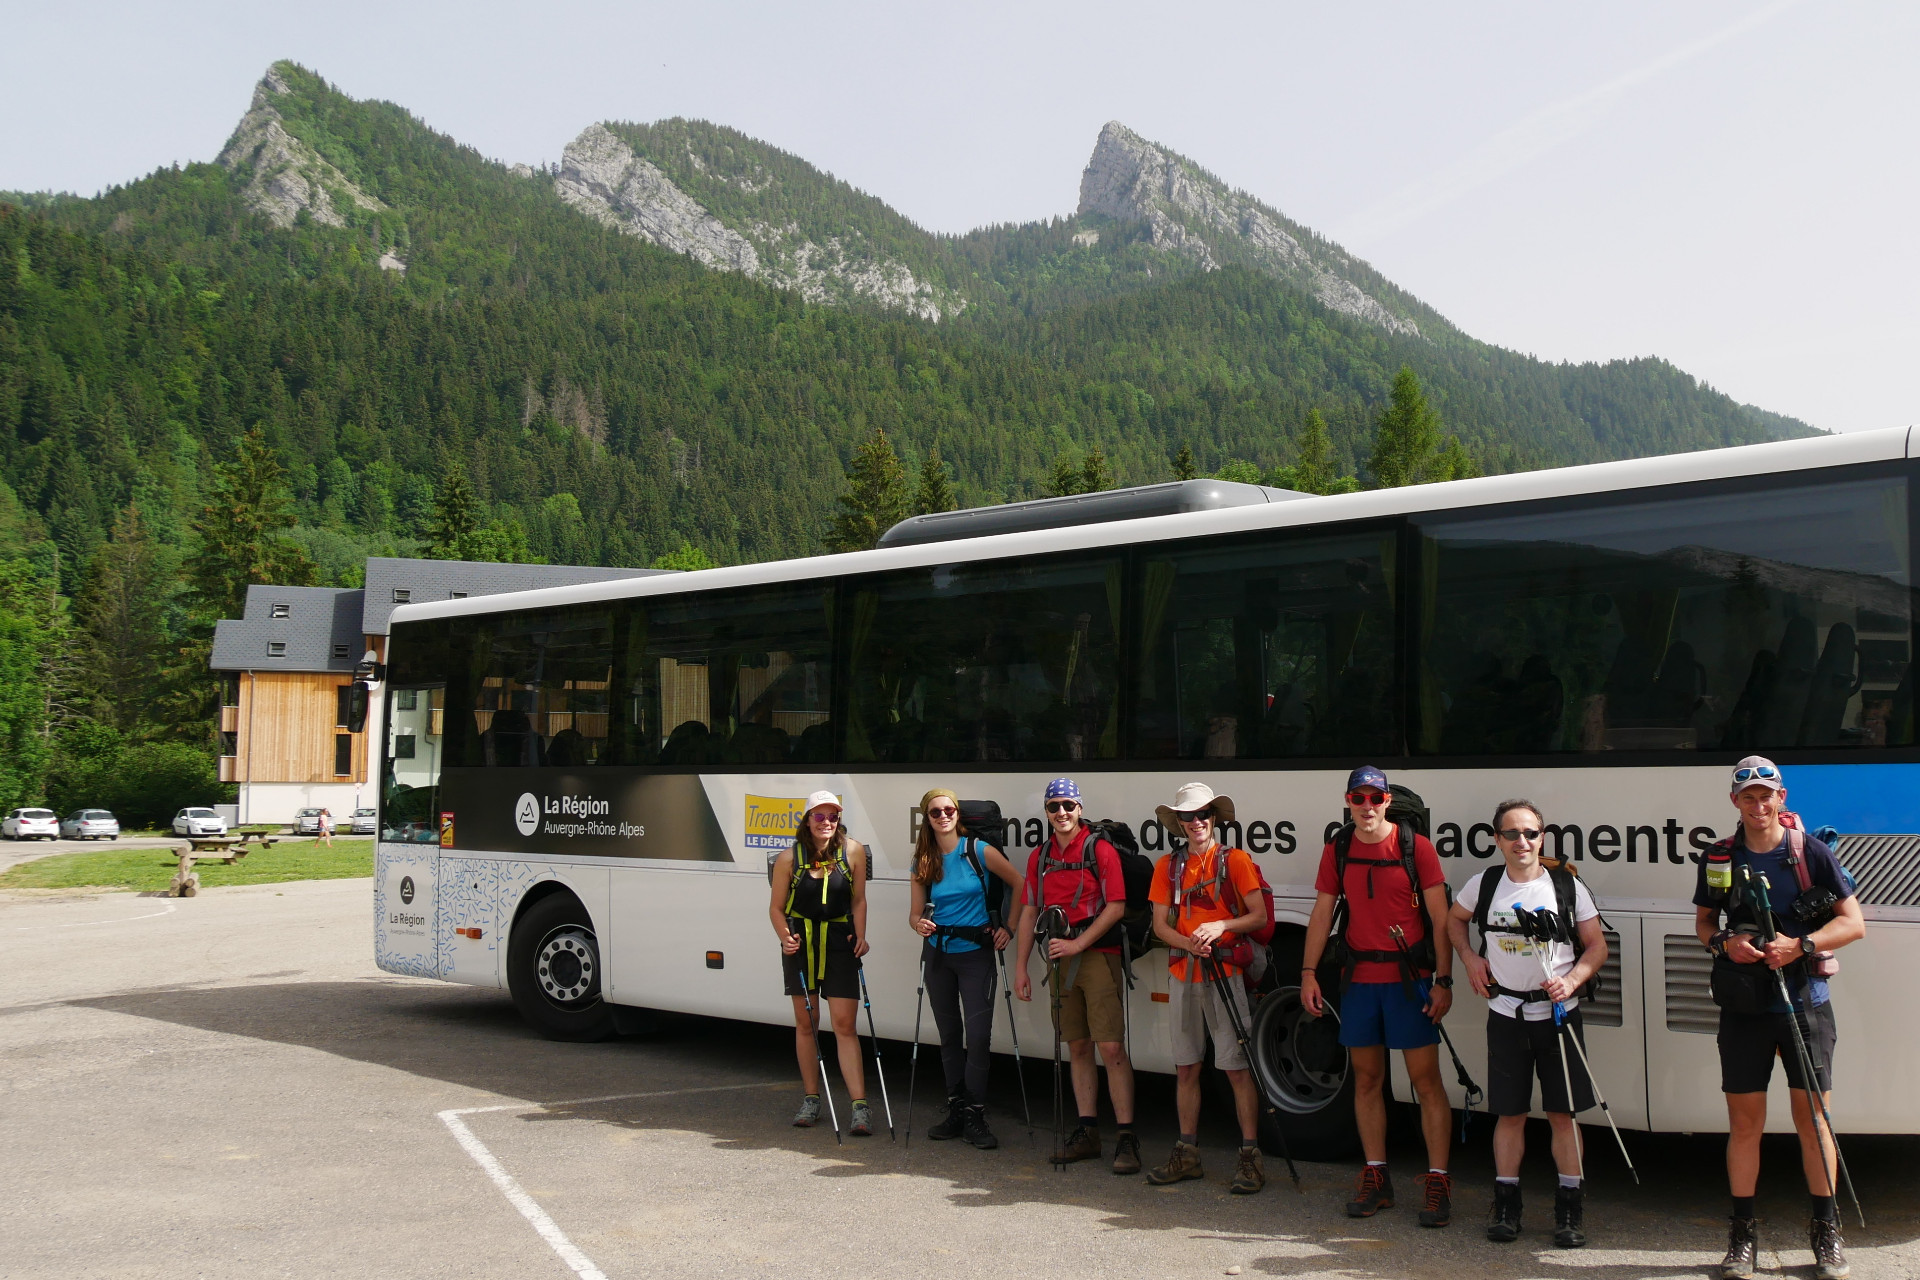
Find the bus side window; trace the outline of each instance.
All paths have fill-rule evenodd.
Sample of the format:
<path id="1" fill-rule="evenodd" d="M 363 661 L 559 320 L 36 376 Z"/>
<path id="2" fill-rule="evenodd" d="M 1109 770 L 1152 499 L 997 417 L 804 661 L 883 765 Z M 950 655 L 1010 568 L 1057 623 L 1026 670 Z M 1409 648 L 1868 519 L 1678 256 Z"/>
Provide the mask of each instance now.
<path id="1" fill-rule="evenodd" d="M 1740 752 L 1788 747 L 1878 747 L 1912 743 L 1911 614 L 1907 480 L 1889 477 L 1784 486 L 1765 478 L 1739 491 L 1469 518 L 1422 517 L 1423 556 L 1419 747 L 1430 754 L 1469 755 L 1668 750 Z"/>

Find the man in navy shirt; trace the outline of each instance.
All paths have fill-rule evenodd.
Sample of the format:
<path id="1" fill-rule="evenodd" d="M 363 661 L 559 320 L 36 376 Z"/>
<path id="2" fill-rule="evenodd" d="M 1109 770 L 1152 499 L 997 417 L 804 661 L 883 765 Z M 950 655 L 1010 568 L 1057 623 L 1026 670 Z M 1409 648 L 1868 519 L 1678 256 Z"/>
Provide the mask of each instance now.
<path id="1" fill-rule="evenodd" d="M 1733 1207 L 1729 1249 L 1719 1271 L 1726 1280 L 1746 1280 L 1754 1274 L 1758 1243 L 1754 1204 L 1769 1085 L 1776 1056 L 1783 1061 L 1813 1209 L 1809 1232 L 1818 1280 L 1842 1280 L 1849 1275 L 1832 1186 L 1825 1171 L 1836 1166 L 1831 1134 L 1816 1123 L 1807 1090 L 1829 1091 L 1836 1030 L 1827 983 L 1814 973 L 1814 953 L 1831 952 L 1864 936 L 1864 917 L 1850 880 L 1827 845 L 1783 824 L 1788 793 L 1779 767 L 1761 756 L 1748 756 L 1733 769 L 1731 800 L 1740 811 L 1741 825 L 1729 845 L 1711 848 L 1701 862 L 1694 899 L 1698 937 L 1714 956 L 1716 1001 L 1722 1003 L 1718 1035 L 1723 1087 L 1729 1111 L 1728 1173 Z M 1797 845 L 1813 893 L 1825 889 L 1835 900 L 1830 910 L 1809 924 L 1791 910 L 1803 892 L 1794 865 Z M 1755 994 L 1752 1013 L 1729 1008 L 1718 992 L 1748 979 Z M 1766 904 L 1746 900 L 1740 890 L 1743 867 L 1767 880 Z M 1814 1062 L 1817 1084 L 1809 1082 L 1798 1059 L 1790 1019 L 1797 1020 Z M 1761 948 L 1757 929 L 1762 909 L 1769 909 L 1778 937 Z M 1791 995 L 1790 1005 L 1779 996 L 1779 985 L 1765 970 L 1781 972 Z"/>

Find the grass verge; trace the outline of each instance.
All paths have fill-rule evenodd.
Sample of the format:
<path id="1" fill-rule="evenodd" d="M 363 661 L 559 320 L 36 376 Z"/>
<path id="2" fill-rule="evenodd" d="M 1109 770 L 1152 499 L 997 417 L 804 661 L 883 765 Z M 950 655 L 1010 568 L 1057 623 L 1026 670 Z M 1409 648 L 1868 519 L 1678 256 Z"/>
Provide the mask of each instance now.
<path id="1" fill-rule="evenodd" d="M 0 875 L 0 889 L 103 887 L 149 891 L 166 890 L 177 868 L 177 854 L 158 848 L 89 850 L 51 856 L 16 865 Z M 373 841 L 340 839 L 330 848 L 309 841 L 283 842 L 271 849 L 255 851 L 230 866 L 216 861 L 195 863 L 203 888 L 298 880 L 367 877 L 373 875 Z"/>

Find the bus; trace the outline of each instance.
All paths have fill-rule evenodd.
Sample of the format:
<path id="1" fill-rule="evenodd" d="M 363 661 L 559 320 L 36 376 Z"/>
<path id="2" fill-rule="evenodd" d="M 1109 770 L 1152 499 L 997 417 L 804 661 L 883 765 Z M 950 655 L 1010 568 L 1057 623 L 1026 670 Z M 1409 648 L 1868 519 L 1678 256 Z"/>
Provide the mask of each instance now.
<path id="1" fill-rule="evenodd" d="M 1353 1138 L 1347 1063 L 1302 1028 L 1296 981 L 1315 872 L 1351 766 L 1372 762 L 1424 799 L 1451 887 L 1498 860 L 1488 823 L 1499 799 L 1530 796 L 1547 819 L 1547 852 L 1569 858 L 1603 905 L 1612 959 L 1585 1016 L 1595 1073 L 1619 1124 L 1658 1132 L 1724 1128 L 1706 957 L 1689 904 L 1703 848 L 1734 829 L 1728 766 L 1753 751 L 1781 762 L 1792 807 L 1811 828 L 1833 825 L 1870 925 L 1833 987 L 1842 1035 L 1833 1114 L 1841 1130 L 1920 1133 L 1920 1097 L 1876 1063 L 1903 1060 L 1906 992 L 1920 965 L 1920 756 L 1914 726 L 1915 443 L 1901 428 L 1328 497 L 1261 491 L 1192 505 L 1177 485 L 922 523 L 874 550 L 407 606 L 395 610 L 383 689 L 388 705 L 374 906 L 381 969 L 507 990 L 529 1021 L 556 1038 L 599 1039 L 658 1009 L 785 1025 L 791 1017 L 766 916 L 769 860 L 792 842 L 803 796 L 831 788 L 873 860 L 866 970 L 881 1037 L 912 1038 L 919 938 L 909 931 L 907 874 L 922 792 L 935 784 L 1002 807 L 1017 862 L 1044 838 L 1041 790 L 1056 775 L 1078 778 L 1088 815 L 1127 821 L 1151 857 L 1170 848 L 1153 808 L 1194 778 L 1233 798 L 1239 818 L 1221 834 L 1258 860 L 1277 893 L 1276 982 L 1259 999 L 1253 1061 L 1297 1154 L 1342 1147 Z M 1139 1070 L 1170 1071 L 1165 951 L 1134 959 L 1128 1037 Z M 1449 1025 L 1472 1074 L 1484 1081 L 1480 1001 L 1461 983 Z M 1013 1009 L 1029 1060 L 1052 1044 L 1044 998 Z M 1011 1048 L 1003 1000 L 994 1046 Z"/>

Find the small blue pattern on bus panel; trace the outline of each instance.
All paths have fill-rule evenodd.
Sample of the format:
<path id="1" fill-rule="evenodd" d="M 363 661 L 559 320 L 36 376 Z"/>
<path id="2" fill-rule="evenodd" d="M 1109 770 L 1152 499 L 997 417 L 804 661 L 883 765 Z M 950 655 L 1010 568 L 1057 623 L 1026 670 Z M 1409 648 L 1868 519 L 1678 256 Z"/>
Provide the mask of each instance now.
<path id="1" fill-rule="evenodd" d="M 1859 764 L 1787 765 L 1782 769 L 1788 792 L 1788 807 L 1802 816 L 1810 830 L 1829 824 L 1842 834 L 1920 834 L 1920 764 L 1863 763 Z"/>

